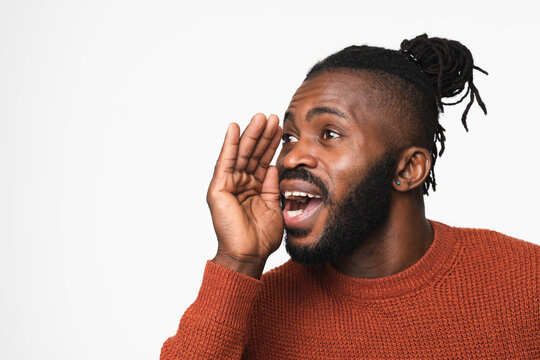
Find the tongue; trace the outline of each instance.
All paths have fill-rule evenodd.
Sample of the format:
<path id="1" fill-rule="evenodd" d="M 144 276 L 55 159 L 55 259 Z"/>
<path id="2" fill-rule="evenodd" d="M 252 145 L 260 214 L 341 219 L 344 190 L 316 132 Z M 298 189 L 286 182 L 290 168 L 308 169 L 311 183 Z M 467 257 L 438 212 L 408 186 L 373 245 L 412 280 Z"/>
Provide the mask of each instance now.
<path id="1" fill-rule="evenodd" d="M 317 198 L 313 198 L 308 201 L 309 202 L 303 203 L 298 201 L 292 200 L 286 200 L 285 203 L 284 211 L 290 211 L 302 209 L 306 212 L 310 211 L 317 207 L 322 201 L 321 199 Z"/>
<path id="2" fill-rule="evenodd" d="M 322 199 L 318 198 L 312 198 L 308 203 L 305 209 L 303 210 L 306 212 L 310 211 L 317 207 L 322 201 Z"/>

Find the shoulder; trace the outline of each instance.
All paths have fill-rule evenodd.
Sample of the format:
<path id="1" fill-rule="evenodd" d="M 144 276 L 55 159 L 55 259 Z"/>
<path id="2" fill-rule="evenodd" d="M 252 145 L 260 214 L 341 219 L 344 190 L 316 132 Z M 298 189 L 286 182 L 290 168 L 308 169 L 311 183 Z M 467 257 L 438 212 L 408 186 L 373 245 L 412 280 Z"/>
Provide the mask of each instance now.
<path id="1" fill-rule="evenodd" d="M 476 228 L 454 227 L 436 222 L 436 226 L 444 229 L 445 233 L 450 234 L 455 240 L 460 242 L 461 250 L 456 263 L 447 277 L 465 280 L 471 284 L 481 285 L 510 291 L 514 289 L 533 289 L 538 286 L 538 275 L 540 263 L 540 246 L 493 230 Z"/>
<path id="2" fill-rule="evenodd" d="M 510 236 L 493 230 L 478 228 L 456 227 L 438 223 L 438 225 L 446 227 L 451 234 L 460 240 L 469 256 L 477 256 L 493 258 L 495 264 L 505 264 L 510 265 L 510 263 L 518 264 L 532 261 L 537 262 L 540 256 L 540 246 L 533 243 Z"/>

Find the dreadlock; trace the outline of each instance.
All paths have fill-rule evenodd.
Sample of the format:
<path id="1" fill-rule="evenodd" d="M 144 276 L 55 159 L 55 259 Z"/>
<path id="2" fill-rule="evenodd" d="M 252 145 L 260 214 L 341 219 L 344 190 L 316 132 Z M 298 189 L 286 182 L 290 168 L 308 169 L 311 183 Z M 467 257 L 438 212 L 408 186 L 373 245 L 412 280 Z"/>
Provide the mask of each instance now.
<path id="1" fill-rule="evenodd" d="M 423 185 L 423 193 L 427 195 L 430 187 L 435 191 L 436 185 L 434 166 L 437 159 L 445 150 L 445 130 L 439 122 L 439 113 L 444 112 L 444 106 L 459 104 L 469 95 L 469 101 L 462 115 L 461 121 L 466 131 L 468 130 L 466 119 L 469 111 L 475 99 L 486 115 L 487 110 L 473 81 L 473 68 L 485 74 L 488 73 L 474 64 L 472 54 L 464 45 L 457 41 L 434 37 L 430 38 L 425 33 L 410 40 L 403 40 L 399 51 L 365 45 L 348 47 L 330 56 L 316 64 L 307 74 L 306 80 L 324 72 L 339 70 L 366 71 L 382 79 L 386 84 L 386 89 L 391 91 L 390 87 L 401 87 L 401 91 L 393 91 L 392 95 L 398 94 L 405 105 L 410 105 L 407 110 L 415 119 L 420 135 L 415 137 L 410 141 L 431 150 L 432 167 Z M 455 102 L 443 102 L 443 98 L 453 98 L 463 93 L 465 89 L 465 93 Z M 414 91 L 409 90 L 411 84 Z"/>

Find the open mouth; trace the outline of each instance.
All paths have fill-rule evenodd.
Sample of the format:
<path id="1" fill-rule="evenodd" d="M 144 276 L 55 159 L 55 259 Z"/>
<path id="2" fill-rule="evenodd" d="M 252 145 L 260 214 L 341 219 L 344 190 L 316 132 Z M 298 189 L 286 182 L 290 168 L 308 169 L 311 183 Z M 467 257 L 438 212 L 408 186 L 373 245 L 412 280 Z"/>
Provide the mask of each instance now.
<path id="1" fill-rule="evenodd" d="M 282 197 L 283 215 L 285 226 L 291 228 L 306 228 L 313 224 L 318 213 L 324 202 L 319 190 L 311 184 L 306 182 L 294 180 L 284 180 L 280 185 L 281 193 Z"/>
<path id="2" fill-rule="evenodd" d="M 285 212 L 288 217 L 293 218 L 300 215 L 304 213 L 308 213 L 312 211 L 322 203 L 322 200 L 320 196 L 313 194 L 297 191 L 285 191 L 283 195 L 285 199 L 284 214 Z"/>

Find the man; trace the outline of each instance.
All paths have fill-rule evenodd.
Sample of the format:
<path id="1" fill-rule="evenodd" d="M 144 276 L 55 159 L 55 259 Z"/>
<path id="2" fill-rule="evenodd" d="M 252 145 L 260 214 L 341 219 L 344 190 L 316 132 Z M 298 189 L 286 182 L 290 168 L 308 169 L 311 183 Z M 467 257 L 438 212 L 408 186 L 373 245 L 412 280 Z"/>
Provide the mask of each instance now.
<path id="1" fill-rule="evenodd" d="M 540 357 L 540 316 L 538 294 L 540 247 L 493 231 L 451 227 L 425 218 L 423 196 L 436 187 L 434 163 L 444 149 L 444 130 L 437 120 L 445 97 L 453 97 L 467 88 L 468 104 L 461 119 L 466 128 L 466 115 L 474 100 L 486 111 L 472 77 L 474 66 L 470 51 L 459 42 L 423 36 L 402 43 L 400 51 L 364 46 L 348 47 L 315 65 L 291 100 L 280 129 L 277 116 L 255 115 L 241 137 L 238 124 L 229 125 L 207 196 L 218 241 L 216 258 L 208 262 L 199 295 L 181 319 L 177 334 L 166 341 L 162 349 L 161 359 L 309 359 L 502 358 L 536 359 Z M 279 247 L 285 228 L 286 246 L 292 260 L 262 276 L 267 257 Z M 269 166 L 281 138 L 284 144 L 275 166 Z"/>

